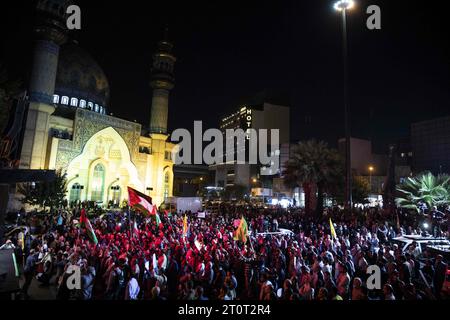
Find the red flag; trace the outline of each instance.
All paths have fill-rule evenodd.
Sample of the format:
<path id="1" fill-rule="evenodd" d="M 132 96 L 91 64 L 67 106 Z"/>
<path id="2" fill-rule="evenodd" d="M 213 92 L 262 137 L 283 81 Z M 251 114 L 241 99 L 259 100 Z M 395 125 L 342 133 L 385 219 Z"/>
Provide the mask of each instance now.
<path id="1" fill-rule="evenodd" d="M 151 197 L 140 192 L 130 187 L 128 187 L 129 201 L 130 206 L 132 206 L 141 202 L 141 199 L 145 199 L 148 203 L 152 204 L 152 199 Z"/>
<path id="2" fill-rule="evenodd" d="M 156 225 L 159 225 L 161 222 L 156 206 L 152 204 L 152 198 L 128 186 L 129 200 L 129 204 L 132 208 L 141 212 L 144 214 L 152 216 L 155 219 Z"/>
<path id="3" fill-rule="evenodd" d="M 128 202 L 129 206 L 133 208 L 149 215 L 154 215 L 155 210 L 155 206 L 152 205 L 152 198 L 130 187 L 128 187 L 128 191 L 129 197 Z"/>
<path id="4" fill-rule="evenodd" d="M 95 232 L 89 220 L 86 215 L 86 211 L 85 208 L 82 208 L 81 210 L 79 222 L 80 222 L 80 227 L 84 227 L 85 228 L 90 239 L 96 244 L 98 243 L 97 236 L 96 238 Z"/>
<path id="5" fill-rule="evenodd" d="M 80 216 L 79 223 L 82 224 L 86 223 L 87 218 L 86 216 L 86 212 L 85 208 L 82 208 L 80 214 Z"/>

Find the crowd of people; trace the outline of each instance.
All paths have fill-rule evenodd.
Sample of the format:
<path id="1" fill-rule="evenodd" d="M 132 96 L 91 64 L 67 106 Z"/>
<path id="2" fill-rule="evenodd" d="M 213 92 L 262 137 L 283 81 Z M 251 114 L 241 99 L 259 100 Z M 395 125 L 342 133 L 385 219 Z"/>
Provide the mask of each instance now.
<path id="1" fill-rule="evenodd" d="M 299 209 L 266 210 L 230 206 L 222 209 L 220 214 L 207 214 L 204 219 L 191 212 L 160 212 L 161 222 L 157 224 L 155 218 L 132 211 L 113 211 L 89 217 L 97 239 L 92 238 L 87 229 L 79 225 L 80 210 L 76 209 L 71 213 L 43 219 L 40 236 L 12 237 L 6 242 L 17 251 L 16 255 L 24 257 L 23 273 L 24 283 L 22 291 L 26 299 L 31 281 L 38 281 L 41 286 L 57 286 L 57 299 L 160 300 L 171 299 L 194 300 L 432 300 L 448 298 L 443 289 L 448 266 L 442 255 L 433 255 L 415 242 L 405 251 L 391 240 L 402 234 L 423 234 L 419 224 L 410 223 L 407 216 L 389 220 L 380 209 L 363 209 L 350 216 L 337 209 L 327 209 L 319 220 Z M 245 242 L 234 240 L 234 232 L 242 216 L 248 222 L 249 236 Z M 379 266 L 381 287 L 376 288 L 368 287 L 369 276 L 368 267 Z M 23 222 L 29 224 L 37 218 L 23 215 Z M 73 275 L 77 269 L 80 275 L 79 287 Z M 332 233 L 330 217 L 335 227 Z M 183 227 L 186 215 L 187 229 Z M 448 231 L 441 234 L 448 237 Z M 279 231 L 286 229 L 292 232 Z"/>

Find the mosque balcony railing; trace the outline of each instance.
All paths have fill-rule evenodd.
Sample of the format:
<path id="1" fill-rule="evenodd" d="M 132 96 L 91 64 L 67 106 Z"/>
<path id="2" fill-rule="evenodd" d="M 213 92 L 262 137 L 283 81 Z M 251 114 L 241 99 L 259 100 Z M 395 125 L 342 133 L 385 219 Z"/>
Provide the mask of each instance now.
<path id="1" fill-rule="evenodd" d="M 51 136 L 55 138 L 57 138 L 63 140 L 71 140 L 73 139 L 73 135 L 67 131 L 60 130 L 56 129 L 52 129 L 51 132 Z"/>
<path id="2" fill-rule="evenodd" d="M 152 151 L 150 147 L 146 147 L 140 146 L 139 148 L 139 152 L 140 154 L 144 154 L 151 155 L 152 153 Z"/>

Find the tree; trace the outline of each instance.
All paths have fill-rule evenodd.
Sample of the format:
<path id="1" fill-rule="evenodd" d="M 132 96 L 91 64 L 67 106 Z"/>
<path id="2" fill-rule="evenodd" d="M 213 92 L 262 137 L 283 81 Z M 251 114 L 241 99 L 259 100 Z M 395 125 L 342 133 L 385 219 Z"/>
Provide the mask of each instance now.
<path id="1" fill-rule="evenodd" d="M 368 180 L 362 177 L 353 177 L 352 180 L 352 194 L 353 202 L 356 203 L 364 203 L 368 197 L 370 193 L 370 185 Z"/>
<path id="2" fill-rule="evenodd" d="M 54 208 L 58 208 L 66 203 L 67 184 L 66 173 L 63 174 L 60 170 L 55 172 L 55 178 L 53 181 L 49 181 L 37 182 L 33 184 L 23 184 L 19 186 L 18 191 L 24 197 L 21 199 L 22 203 L 43 208 L 49 207 L 52 213 Z"/>
<path id="3" fill-rule="evenodd" d="M 290 158 L 286 164 L 286 168 L 283 173 L 286 186 L 291 187 L 302 187 L 305 194 L 305 210 L 309 213 L 311 210 L 311 201 L 317 188 L 317 204 L 315 210 L 317 214 L 322 214 L 323 210 L 324 194 L 327 190 L 332 188 L 343 176 L 343 162 L 341 157 L 337 151 L 328 147 L 325 142 L 312 139 L 304 142 L 300 142 L 292 148 Z"/>
<path id="4" fill-rule="evenodd" d="M 368 197 L 370 193 L 370 185 L 365 177 L 356 176 L 352 175 L 352 198 L 354 203 L 364 203 Z M 345 188 L 345 177 L 342 175 L 335 184 L 329 186 L 329 196 L 339 203 L 343 203 L 345 200 L 345 196 L 344 192 Z M 344 166 L 341 171 L 344 172 Z"/>
<path id="5" fill-rule="evenodd" d="M 450 176 L 446 174 L 442 174 L 435 176 L 429 172 L 425 172 L 413 177 L 408 177 L 402 183 L 397 186 L 398 195 L 396 199 L 396 205 L 402 208 L 415 210 L 415 211 L 420 212 L 420 204 L 425 204 L 429 210 L 436 206 L 438 207 L 450 205 Z"/>

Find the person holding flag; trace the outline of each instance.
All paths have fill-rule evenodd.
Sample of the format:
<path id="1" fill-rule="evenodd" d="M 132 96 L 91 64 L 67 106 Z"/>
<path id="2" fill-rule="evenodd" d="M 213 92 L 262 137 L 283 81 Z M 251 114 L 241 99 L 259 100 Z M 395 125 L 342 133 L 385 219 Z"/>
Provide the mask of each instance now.
<path id="1" fill-rule="evenodd" d="M 183 221 L 183 237 L 187 237 L 188 233 L 188 225 L 187 216 L 185 213 Z"/>
<path id="2" fill-rule="evenodd" d="M 246 221 L 244 217 L 242 217 L 239 225 L 235 232 L 234 236 L 234 240 L 237 241 L 241 241 L 245 244 L 247 242 L 248 234 L 248 226 Z"/>
<path id="3" fill-rule="evenodd" d="M 86 215 L 86 211 L 84 207 L 81 210 L 80 221 L 79 219 L 80 227 L 81 227 L 86 229 L 87 233 L 88 236 L 93 243 L 97 245 L 98 243 L 98 241 L 93 228 L 90 221 L 89 220 Z"/>
<path id="4" fill-rule="evenodd" d="M 128 201 L 129 206 L 136 210 L 141 212 L 145 215 L 150 216 L 155 219 L 156 225 L 159 226 L 161 222 L 159 215 L 156 209 L 156 206 L 152 204 L 152 198 L 130 187 L 128 187 L 129 200 Z"/>

